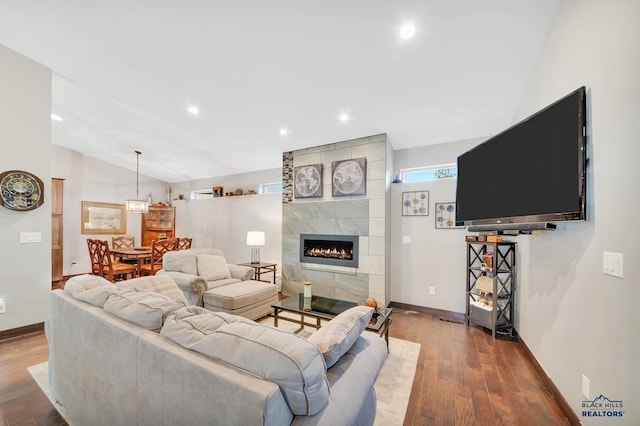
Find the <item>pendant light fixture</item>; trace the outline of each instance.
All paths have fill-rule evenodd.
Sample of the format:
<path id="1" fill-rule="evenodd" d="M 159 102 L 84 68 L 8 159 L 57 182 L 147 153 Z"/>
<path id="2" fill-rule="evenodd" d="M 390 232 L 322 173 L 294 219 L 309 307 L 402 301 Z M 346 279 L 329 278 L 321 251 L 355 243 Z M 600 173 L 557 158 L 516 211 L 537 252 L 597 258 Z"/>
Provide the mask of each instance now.
<path id="1" fill-rule="evenodd" d="M 137 157 L 136 178 L 136 199 L 130 199 L 126 200 L 126 210 L 131 212 L 138 213 L 147 213 L 149 208 L 147 201 L 139 199 L 139 158 L 142 153 L 137 150 L 135 152 Z"/>

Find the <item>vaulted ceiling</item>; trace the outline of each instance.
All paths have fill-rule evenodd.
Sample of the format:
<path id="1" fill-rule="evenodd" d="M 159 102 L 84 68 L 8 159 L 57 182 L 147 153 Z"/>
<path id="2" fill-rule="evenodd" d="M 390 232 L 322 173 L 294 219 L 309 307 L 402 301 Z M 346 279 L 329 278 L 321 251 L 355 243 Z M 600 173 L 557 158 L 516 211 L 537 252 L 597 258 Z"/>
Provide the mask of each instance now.
<path id="1" fill-rule="evenodd" d="M 53 70 L 53 112 L 64 120 L 52 122 L 52 143 L 135 171 L 135 150 L 142 151 L 140 172 L 169 183 L 281 167 L 282 152 L 386 132 L 395 149 L 487 136 L 509 127 L 561 0 L 397 0 L 261 0 L 108 0 L 0 0 L 0 43 Z M 406 40 L 398 36 L 402 24 L 409 22 L 416 27 L 414 38 Z M 187 112 L 189 105 L 199 108 L 198 116 Z M 340 114 L 348 114 L 348 121 L 340 121 Z"/>

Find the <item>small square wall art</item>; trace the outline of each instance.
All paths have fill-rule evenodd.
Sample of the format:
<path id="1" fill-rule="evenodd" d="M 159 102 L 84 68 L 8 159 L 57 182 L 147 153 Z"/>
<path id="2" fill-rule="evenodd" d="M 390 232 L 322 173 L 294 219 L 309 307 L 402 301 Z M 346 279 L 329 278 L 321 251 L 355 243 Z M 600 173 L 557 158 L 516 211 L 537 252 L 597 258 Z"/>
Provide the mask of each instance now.
<path id="1" fill-rule="evenodd" d="M 428 216 L 429 212 L 429 191 L 411 191 L 402 193 L 402 216 Z"/>
<path id="2" fill-rule="evenodd" d="M 440 229 L 445 229 L 464 228 L 461 226 L 456 226 L 456 202 L 444 202 L 442 203 L 435 203 L 435 228 Z"/>

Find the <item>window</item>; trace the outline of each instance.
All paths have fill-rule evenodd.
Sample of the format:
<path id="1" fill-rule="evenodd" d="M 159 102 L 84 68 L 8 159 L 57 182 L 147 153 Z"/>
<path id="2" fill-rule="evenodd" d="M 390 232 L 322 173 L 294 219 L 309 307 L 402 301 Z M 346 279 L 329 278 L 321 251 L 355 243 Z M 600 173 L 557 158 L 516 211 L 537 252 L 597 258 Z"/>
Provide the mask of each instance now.
<path id="1" fill-rule="evenodd" d="M 457 164 L 445 164 L 443 165 L 431 166 L 407 169 L 401 169 L 401 176 L 402 182 L 408 183 L 413 182 L 431 181 L 432 180 L 457 178 Z"/>
<path id="2" fill-rule="evenodd" d="M 213 190 L 211 189 L 207 189 L 203 190 L 197 190 L 191 191 L 191 199 L 204 199 L 213 198 Z"/>
<path id="3" fill-rule="evenodd" d="M 273 182 L 275 183 L 270 183 L 260 184 L 259 189 L 259 193 L 262 194 L 281 193 L 283 192 L 282 183 L 283 182 Z"/>

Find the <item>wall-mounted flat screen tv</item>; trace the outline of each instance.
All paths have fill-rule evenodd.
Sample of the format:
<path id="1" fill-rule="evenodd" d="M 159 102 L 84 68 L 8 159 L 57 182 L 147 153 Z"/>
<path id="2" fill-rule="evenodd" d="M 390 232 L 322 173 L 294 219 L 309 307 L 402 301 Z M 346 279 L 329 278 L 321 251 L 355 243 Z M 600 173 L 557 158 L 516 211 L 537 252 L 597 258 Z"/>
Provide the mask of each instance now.
<path id="1" fill-rule="evenodd" d="M 467 226 L 474 225 L 486 225 L 521 224 L 586 219 L 586 88 L 582 87 L 558 101 L 457 157 L 458 174 L 456 192 L 456 221 Z"/>

